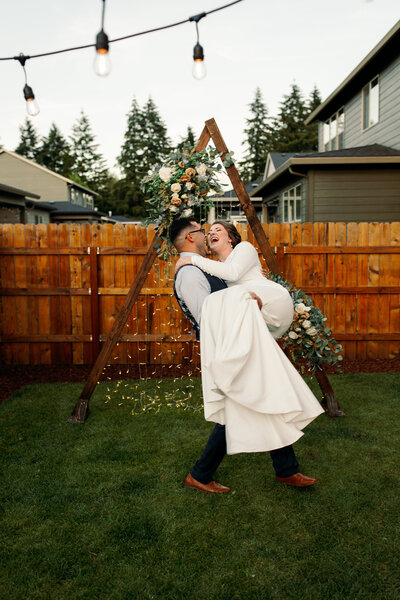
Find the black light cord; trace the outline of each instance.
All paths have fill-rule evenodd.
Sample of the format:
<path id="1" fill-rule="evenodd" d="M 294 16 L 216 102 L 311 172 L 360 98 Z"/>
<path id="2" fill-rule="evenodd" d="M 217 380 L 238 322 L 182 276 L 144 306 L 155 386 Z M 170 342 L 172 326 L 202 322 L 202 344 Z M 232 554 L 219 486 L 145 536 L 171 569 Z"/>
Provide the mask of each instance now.
<path id="1" fill-rule="evenodd" d="M 244 0 L 236 0 L 234 1 L 206 12 L 204 12 L 181 21 L 167 25 L 120 37 L 109 41 L 110 44 L 116 42 L 136 37 L 179 26 L 185 23 L 196 21 L 196 26 L 200 19 L 206 16 L 227 8 L 243 1 Z M 22 58 L 25 60 L 64 53 L 79 50 L 95 47 L 95 44 L 90 44 L 84 45 L 33 55 L 24 55 L 22 54 L 18 56 L 8 57 L 0 57 L 0 61 L 17 60 L 21 63 Z M 102 25 L 104 20 L 105 1 L 103 0 L 103 4 Z"/>

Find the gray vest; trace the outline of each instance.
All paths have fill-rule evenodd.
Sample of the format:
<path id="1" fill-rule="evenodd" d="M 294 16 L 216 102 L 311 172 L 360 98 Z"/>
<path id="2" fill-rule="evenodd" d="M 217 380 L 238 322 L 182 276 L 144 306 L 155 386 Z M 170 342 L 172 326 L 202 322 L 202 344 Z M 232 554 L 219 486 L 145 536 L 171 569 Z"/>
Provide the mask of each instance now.
<path id="1" fill-rule="evenodd" d="M 177 273 L 181 270 L 179 268 L 175 275 L 173 287 L 174 293 L 179 305 L 181 309 L 184 314 L 192 324 L 193 328 L 196 334 L 196 340 L 200 340 L 200 332 L 199 325 L 191 313 L 189 309 L 183 299 L 179 298 L 176 291 L 176 285 L 175 285 Z M 202 271 L 202 273 L 208 281 L 211 289 L 211 293 L 224 289 L 227 287 L 226 283 L 221 279 L 215 276 L 209 274 Z M 191 265 L 183 265 L 182 269 L 183 267 Z"/>

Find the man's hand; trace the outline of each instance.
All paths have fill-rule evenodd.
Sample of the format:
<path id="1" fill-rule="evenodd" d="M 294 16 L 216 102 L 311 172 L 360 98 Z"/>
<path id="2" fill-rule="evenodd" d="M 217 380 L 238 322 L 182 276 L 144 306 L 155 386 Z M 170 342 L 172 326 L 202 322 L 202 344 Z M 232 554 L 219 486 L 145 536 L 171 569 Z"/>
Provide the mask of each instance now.
<path id="1" fill-rule="evenodd" d="M 192 265 L 192 262 L 190 257 L 180 257 L 176 263 L 175 266 L 175 275 L 179 268 L 180 268 L 185 265 Z"/>
<path id="2" fill-rule="evenodd" d="M 259 296 L 254 293 L 255 292 L 249 291 L 249 295 L 250 295 L 252 299 L 256 300 L 259 308 L 261 311 L 262 307 L 262 302 Z"/>

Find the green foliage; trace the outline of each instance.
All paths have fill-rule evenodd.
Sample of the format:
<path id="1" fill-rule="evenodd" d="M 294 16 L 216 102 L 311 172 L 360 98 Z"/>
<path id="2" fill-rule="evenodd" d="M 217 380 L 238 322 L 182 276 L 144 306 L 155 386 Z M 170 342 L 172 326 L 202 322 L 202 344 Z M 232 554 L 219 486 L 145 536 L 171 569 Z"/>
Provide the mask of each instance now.
<path id="1" fill-rule="evenodd" d="M 341 354 L 342 346 L 333 338 L 331 330 L 325 324 L 326 319 L 320 309 L 314 306 L 310 297 L 305 294 L 302 290 L 295 288 L 282 277 L 271 272 L 267 275 L 271 280 L 284 286 L 289 292 L 292 298 L 294 306 L 294 320 L 288 332 L 282 337 L 284 348 L 288 349 L 294 362 L 306 359 L 312 372 L 326 364 L 334 365 L 338 369 L 339 362 L 342 358 Z"/>
<path id="2" fill-rule="evenodd" d="M 36 161 L 39 150 L 39 136 L 30 119 L 27 116 L 23 125 L 19 126 L 20 136 L 20 140 L 18 145 L 15 150 L 16 153 L 27 158 L 28 159 Z"/>
<path id="3" fill-rule="evenodd" d="M 95 141 L 95 137 L 93 133 L 87 116 L 86 116 L 82 110 L 80 116 L 73 125 L 72 130 L 72 135 L 70 136 L 71 144 L 71 156 L 73 161 L 73 165 L 71 175 L 78 177 L 80 182 L 94 191 L 101 192 L 106 182 L 108 175 L 104 159 L 98 151 L 98 145 Z"/>
<path id="4" fill-rule="evenodd" d="M 264 173 L 266 157 L 269 152 L 274 150 L 274 139 L 266 104 L 264 103 L 260 88 L 257 88 L 253 102 L 249 105 L 250 109 L 250 117 L 246 119 L 247 126 L 244 131 L 246 136 L 245 141 L 241 144 L 247 146 L 243 161 L 239 162 L 241 177 L 245 183 L 251 182 L 259 177 Z"/>
<path id="5" fill-rule="evenodd" d="M 171 150 L 171 144 L 167 134 L 167 130 L 154 102 L 151 97 L 142 109 L 134 98 L 128 117 L 128 121 L 123 144 L 118 162 L 124 174 L 124 183 L 122 187 L 124 191 L 123 201 L 127 205 L 128 214 L 135 216 L 142 217 L 146 216 L 145 198 L 140 186 L 141 180 L 147 175 L 154 165 L 162 162 Z"/>
<path id="6" fill-rule="evenodd" d="M 278 117 L 273 120 L 274 138 L 273 151 L 278 152 L 310 152 L 318 150 L 318 132 L 314 124 L 310 126 L 305 125 L 304 121 L 307 117 L 316 107 L 321 101 L 319 93 L 316 87 L 313 90 L 308 101 L 304 100 L 303 95 L 298 85 L 293 83 L 290 90 L 289 94 L 284 96 L 281 102 Z"/>
<path id="7" fill-rule="evenodd" d="M 191 126 L 187 126 L 187 131 L 185 136 L 181 137 L 181 141 L 177 144 L 176 149 L 176 151 L 181 152 L 183 152 L 183 150 L 187 149 L 191 150 L 195 145 L 197 140 L 194 132 Z"/>
<path id="8" fill-rule="evenodd" d="M 41 165 L 57 173 L 66 177 L 69 177 L 73 167 L 73 158 L 71 155 L 71 149 L 68 143 L 54 122 L 52 123 L 47 137 L 43 137 L 38 151 L 36 157 L 37 162 Z"/>
<path id="9" fill-rule="evenodd" d="M 158 227 L 162 226 L 164 230 L 161 236 L 166 243 L 160 254 L 164 258 L 168 258 L 172 249 L 168 236 L 168 229 L 174 218 L 194 216 L 195 208 L 203 207 L 207 210 L 213 204 L 211 199 L 207 197 L 209 193 L 222 194 L 222 189 L 217 176 L 222 167 L 218 161 L 219 155 L 215 148 L 195 153 L 185 150 L 172 152 L 165 160 L 163 164 L 156 164 L 148 175 L 142 179 L 141 188 L 146 197 L 147 208 L 147 222 L 154 224 Z"/>

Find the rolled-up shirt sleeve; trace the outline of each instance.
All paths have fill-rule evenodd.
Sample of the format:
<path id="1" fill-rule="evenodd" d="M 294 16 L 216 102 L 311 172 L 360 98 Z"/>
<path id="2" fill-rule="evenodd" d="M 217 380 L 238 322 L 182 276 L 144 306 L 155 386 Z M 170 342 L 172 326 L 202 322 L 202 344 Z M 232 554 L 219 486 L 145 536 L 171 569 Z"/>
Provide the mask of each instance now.
<path id="1" fill-rule="evenodd" d="M 200 326 L 201 316 L 201 312 L 204 300 L 211 292 L 211 288 L 207 279 L 201 271 L 197 267 L 188 265 L 180 269 L 177 274 L 175 285 L 177 295 L 183 300 L 196 321 Z"/>

